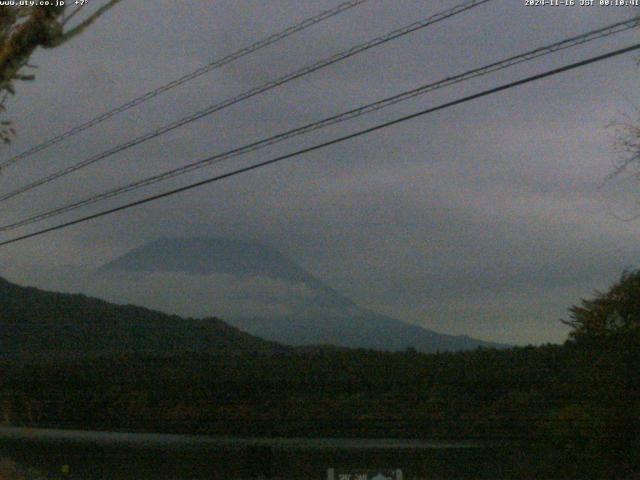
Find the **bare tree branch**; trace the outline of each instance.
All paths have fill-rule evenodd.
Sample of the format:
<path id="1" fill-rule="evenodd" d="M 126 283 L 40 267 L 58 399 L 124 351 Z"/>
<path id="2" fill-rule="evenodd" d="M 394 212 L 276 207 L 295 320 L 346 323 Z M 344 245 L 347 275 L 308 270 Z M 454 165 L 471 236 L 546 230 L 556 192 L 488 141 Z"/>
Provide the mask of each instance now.
<path id="1" fill-rule="evenodd" d="M 111 0 L 106 4 L 104 5 L 74 28 L 64 33 L 49 45 L 44 45 L 45 48 L 50 48 L 58 46 L 64 43 L 74 37 L 80 34 L 93 23 L 103 14 L 122 0 Z"/>
<path id="2" fill-rule="evenodd" d="M 64 27 L 68 21 L 81 11 L 83 7 L 78 7 L 69 16 L 64 17 L 66 6 L 0 6 L 0 91 L 4 91 L 5 95 L 0 102 L 0 113 L 6 110 L 5 104 L 7 94 L 15 95 L 14 81 L 34 81 L 34 74 L 21 74 L 21 69 L 26 67 L 35 68 L 28 63 L 31 56 L 38 47 L 47 48 L 53 48 L 59 46 L 85 31 L 92 24 L 102 15 L 122 0 L 110 0 L 73 28 L 65 32 Z M 14 131 L 9 121 L 0 121 L 0 142 L 8 143 Z"/>
<path id="3" fill-rule="evenodd" d="M 83 8 L 88 4 L 84 3 L 74 9 L 74 11 L 63 19 L 61 23 L 64 26 L 76 15 L 80 12 L 81 12 Z"/>

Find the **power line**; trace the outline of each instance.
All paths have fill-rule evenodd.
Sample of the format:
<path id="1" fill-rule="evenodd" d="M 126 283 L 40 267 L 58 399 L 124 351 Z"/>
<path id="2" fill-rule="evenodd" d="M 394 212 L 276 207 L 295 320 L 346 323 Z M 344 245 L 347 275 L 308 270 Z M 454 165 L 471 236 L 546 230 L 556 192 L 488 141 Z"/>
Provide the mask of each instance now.
<path id="1" fill-rule="evenodd" d="M 264 167 L 291 158 L 324 148 L 429 114 L 522 85 L 578 68 L 633 51 L 640 49 L 640 43 L 620 49 L 538 74 L 531 76 L 452 101 L 386 122 L 328 141 L 249 166 L 216 176 L 165 192 L 147 197 L 124 205 L 106 210 L 71 221 L 1 242 L 0 246 L 3 246 L 38 236 L 131 208 L 170 196 L 234 176 Z"/>
<path id="2" fill-rule="evenodd" d="M 198 77 L 275 43 L 316 24 L 340 14 L 370 0 L 351 0 L 340 4 L 334 8 L 322 12 L 254 43 L 199 68 L 194 71 L 135 98 L 117 107 L 74 127 L 63 133 L 47 140 L 0 163 L 0 169 L 8 166 L 30 156 L 109 119 L 119 114 Z"/>
<path id="3" fill-rule="evenodd" d="M 632 19 L 614 24 L 517 55 L 432 83 L 326 118 L 234 149 L 181 167 L 175 168 L 81 200 L 1 226 L 0 232 L 10 231 L 23 226 L 60 215 L 67 212 L 153 184 L 248 153 L 256 151 L 294 137 L 376 111 L 426 93 L 519 64 L 533 60 L 533 59 L 631 29 L 640 25 L 640 16 Z"/>
<path id="4" fill-rule="evenodd" d="M 347 50 L 278 78 L 251 89 L 243 93 L 161 127 L 120 145 L 39 179 L 27 185 L 0 196 L 0 203 L 16 196 L 74 172 L 97 162 L 185 125 L 257 95 L 336 63 L 375 47 L 459 14 L 493 0 L 472 0 L 436 14 L 427 18 L 355 46 Z"/>

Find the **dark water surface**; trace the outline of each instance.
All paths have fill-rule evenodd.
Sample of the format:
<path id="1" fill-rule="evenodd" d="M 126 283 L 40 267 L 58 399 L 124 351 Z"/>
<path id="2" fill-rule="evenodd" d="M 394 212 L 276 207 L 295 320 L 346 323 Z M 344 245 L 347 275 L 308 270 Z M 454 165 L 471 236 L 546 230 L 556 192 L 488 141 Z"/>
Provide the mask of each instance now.
<path id="1" fill-rule="evenodd" d="M 329 466 L 341 471 L 352 469 L 403 469 L 404 479 L 503 478 L 522 478 L 514 472 L 522 468 L 522 462 L 528 462 L 521 446 L 505 442 L 467 441 L 437 441 L 386 439 L 244 438 L 72 431 L 0 427 L 0 456 L 14 459 L 22 465 L 37 468 L 50 478 L 143 480 L 148 479 L 245 479 L 256 478 L 323 479 Z"/>

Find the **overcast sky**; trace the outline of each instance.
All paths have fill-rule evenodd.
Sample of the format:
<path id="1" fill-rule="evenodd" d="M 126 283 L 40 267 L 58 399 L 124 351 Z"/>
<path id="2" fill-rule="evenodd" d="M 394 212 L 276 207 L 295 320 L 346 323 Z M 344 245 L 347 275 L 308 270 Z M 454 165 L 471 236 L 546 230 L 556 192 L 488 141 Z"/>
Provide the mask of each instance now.
<path id="1" fill-rule="evenodd" d="M 320 279 L 365 307 L 439 331 L 513 343 L 563 342 L 567 332 L 559 322 L 571 304 L 614 281 L 623 269 L 640 266 L 640 220 L 623 222 L 618 217 L 639 214 L 640 185 L 623 177 L 598 187 L 616 162 L 610 123 L 634 112 L 639 74 L 633 53 L 468 103 L 288 161 L 108 217 L 1 248 L 0 262 L 7 278 L 40 286 L 46 273 L 61 267 L 92 269 L 141 244 L 165 236 L 219 236 L 260 241 L 278 248 Z M 523 0 L 495 0 L 469 12 L 384 45 L 177 130 L 3 204 L 3 223 L 267 136 L 524 51 L 640 14 L 634 7 L 526 7 Z M 340 0 L 153 0 L 125 0 L 80 37 L 59 49 L 38 51 L 31 61 L 38 66 L 36 82 L 19 84 L 17 96 L 6 105 L 19 133 L 16 141 L 2 152 L 4 159 L 119 104 L 316 13 L 339 4 Z M 364 41 L 460 3 L 448 0 L 370 0 L 363 5 L 182 86 L 3 171 L 0 187 L 4 192 L 254 86 Z M 83 210 L 88 213 L 222 172 L 509 81 L 638 42 L 637 29 L 424 96 L 368 116 L 337 126 Z M 62 275 L 57 289 L 66 289 Z M 77 211 L 57 220 L 75 218 Z M 35 225 L 13 233 L 28 233 Z M 36 227 L 56 224 L 53 219 Z"/>

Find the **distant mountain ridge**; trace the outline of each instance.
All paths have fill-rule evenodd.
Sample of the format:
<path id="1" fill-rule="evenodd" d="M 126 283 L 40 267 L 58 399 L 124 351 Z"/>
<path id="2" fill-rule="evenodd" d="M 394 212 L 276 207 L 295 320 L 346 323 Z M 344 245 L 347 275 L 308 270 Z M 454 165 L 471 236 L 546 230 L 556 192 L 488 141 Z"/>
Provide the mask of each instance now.
<path id="1" fill-rule="evenodd" d="M 264 277 L 282 280 L 293 283 L 301 283 L 319 291 L 325 299 L 330 298 L 332 303 L 341 307 L 353 307 L 355 303 L 322 283 L 274 248 L 259 244 L 223 238 L 197 238 L 162 238 L 136 248 L 101 267 L 98 272 L 103 274 L 120 271 L 147 272 L 182 272 L 203 275 L 214 273 L 219 274 L 229 274 L 240 278 L 253 277 Z"/>
<path id="2" fill-rule="evenodd" d="M 343 347 L 368 348 L 383 350 L 402 350 L 411 347 L 424 352 L 465 350 L 479 347 L 506 347 L 502 345 L 478 340 L 466 336 L 445 335 L 380 314 L 367 310 L 320 281 L 284 255 L 271 247 L 252 242 L 210 237 L 206 238 L 164 238 L 140 246 L 108 263 L 99 269 L 99 274 L 124 273 L 129 272 L 141 275 L 162 272 L 185 273 L 204 276 L 218 274 L 232 275 L 238 278 L 251 277 L 280 280 L 294 284 L 304 285 L 312 294 L 305 298 L 292 299 L 288 314 L 241 315 L 225 316 L 225 320 L 233 325 L 262 338 L 281 343 L 293 345 L 329 344 Z"/>
<path id="3" fill-rule="evenodd" d="M 19 286 L 0 277 L 0 358 L 45 358 L 99 356 L 126 353 L 165 355 L 187 352 L 197 352 L 210 354 L 247 353 L 260 353 L 267 354 L 288 351 L 286 347 L 254 337 L 239 330 L 214 317 L 199 320 L 171 315 L 131 305 L 117 305 L 83 295 L 48 292 L 36 288 Z"/>

